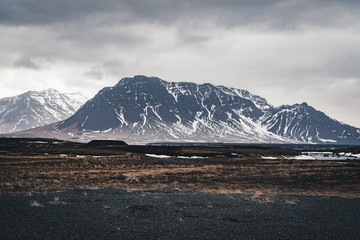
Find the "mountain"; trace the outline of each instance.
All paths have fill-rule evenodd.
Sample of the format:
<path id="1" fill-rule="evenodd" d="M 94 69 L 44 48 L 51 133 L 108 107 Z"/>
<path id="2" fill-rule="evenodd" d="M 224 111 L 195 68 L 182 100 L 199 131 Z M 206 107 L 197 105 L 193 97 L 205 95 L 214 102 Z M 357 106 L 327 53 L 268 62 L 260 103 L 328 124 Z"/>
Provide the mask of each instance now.
<path id="1" fill-rule="evenodd" d="M 102 89 L 96 96 L 85 104 L 71 117 L 55 127 L 59 131 L 68 131 L 68 134 L 81 138 L 91 136 L 120 138 L 130 142 L 169 141 L 220 141 L 243 142 L 284 142 L 290 140 L 272 133 L 256 123 L 257 119 L 263 115 L 265 110 L 271 108 L 265 99 L 251 94 L 247 91 L 222 86 L 216 87 L 210 84 L 181 83 L 167 82 L 155 77 L 136 76 L 132 78 L 124 78 L 115 86 Z"/>
<path id="2" fill-rule="evenodd" d="M 0 99 L 0 133 L 7 133 L 24 130 L 37 127 L 64 120 L 74 114 L 87 99 L 80 93 L 74 93 L 64 94 L 60 93 L 54 89 L 47 89 L 49 90 L 37 91 L 31 91 L 15 96 Z"/>
<path id="3" fill-rule="evenodd" d="M 353 144 L 360 144 L 360 129 L 345 124 L 331 118 L 322 112 L 315 109 L 306 103 L 296 104 L 291 106 L 287 105 L 281 106 L 277 108 L 269 108 L 260 119 L 261 124 L 269 131 L 278 135 L 303 142 L 310 143 L 330 143 Z"/>
<path id="4" fill-rule="evenodd" d="M 86 102 L 76 113 L 64 121 L 44 127 L 23 132 L 23 136 L 40 136 L 45 137 L 54 136 L 71 140 L 86 141 L 93 139 L 120 139 L 130 143 L 140 143 L 170 141 L 177 141 L 181 142 L 190 141 L 223 142 L 254 143 L 322 143 L 351 144 L 360 144 L 360 129 L 355 128 L 337 121 L 316 110 L 305 103 L 275 107 L 271 105 L 263 98 L 252 94 L 245 90 L 209 84 L 198 84 L 186 82 L 168 82 L 155 77 L 137 76 L 131 78 L 123 78 L 115 86 L 103 88 L 95 97 Z"/>

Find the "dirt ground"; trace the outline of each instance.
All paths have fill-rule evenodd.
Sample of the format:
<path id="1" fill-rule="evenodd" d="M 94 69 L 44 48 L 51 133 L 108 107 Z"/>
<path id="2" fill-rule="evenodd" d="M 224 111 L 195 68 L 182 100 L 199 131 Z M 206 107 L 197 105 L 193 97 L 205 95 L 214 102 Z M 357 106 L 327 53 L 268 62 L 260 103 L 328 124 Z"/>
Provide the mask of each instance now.
<path id="1" fill-rule="evenodd" d="M 87 144 L 48 139 L 0 139 L 0 239 L 53 239 L 179 239 L 357 239 L 360 233 L 359 223 L 360 219 L 360 160 L 336 160 L 328 161 L 306 160 L 290 160 L 302 151 L 272 147 L 250 146 L 129 146 L 124 143 L 100 141 Z M 358 153 L 359 147 L 350 151 Z M 338 152 L 346 151 L 340 148 Z"/>
<path id="2" fill-rule="evenodd" d="M 280 194 L 323 196 L 334 196 L 350 198 L 360 198 L 360 161 L 307 161 L 286 159 L 299 153 L 288 149 L 252 147 L 219 146 L 213 147 L 171 147 L 98 145 L 90 145 L 49 140 L 43 140 L 13 139 L 0 141 L 0 194 L 15 193 L 31 193 L 77 189 L 92 189 L 111 188 L 133 190 L 150 190 L 173 189 L 179 191 L 194 191 L 206 193 L 236 193 L 251 194 L 260 201 L 267 201 L 268 196 Z M 164 154 L 172 157 L 162 158 L 150 154 Z M 262 159 L 262 156 L 270 156 L 278 159 Z"/>
<path id="3" fill-rule="evenodd" d="M 177 239 L 181 240 L 196 239 L 300 239 L 358 239 L 360 232 L 359 224 L 360 218 L 359 199 L 331 197 L 284 195 L 277 195 L 266 201 L 259 201 L 252 196 L 241 194 L 216 194 L 193 192 L 181 192 L 173 190 L 137 191 L 131 191 L 111 188 L 94 190 L 84 189 L 78 189 L 59 192 L 47 192 L 27 194 L 0 194 L 0 239 L 16 239 L 37 240 L 50 239 L 55 240 L 70 239 L 98 240 L 129 239 Z"/>

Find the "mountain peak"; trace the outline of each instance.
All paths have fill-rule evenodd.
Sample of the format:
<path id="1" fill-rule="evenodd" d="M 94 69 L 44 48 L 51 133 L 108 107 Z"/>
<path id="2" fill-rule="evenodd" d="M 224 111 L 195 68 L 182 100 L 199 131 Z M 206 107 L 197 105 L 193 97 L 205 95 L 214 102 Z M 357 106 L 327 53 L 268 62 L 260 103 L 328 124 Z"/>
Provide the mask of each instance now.
<path id="1" fill-rule="evenodd" d="M 29 91 L 16 96 L 0 99 L 0 133 L 5 133 L 24 130 L 45 125 L 65 119 L 70 116 L 87 100 L 84 96 L 77 94 L 64 94 L 60 93 L 55 89 L 52 88 L 40 91 Z"/>
<path id="2" fill-rule="evenodd" d="M 135 75 L 133 78 L 136 80 L 142 80 L 146 79 L 144 80 L 153 79 L 160 79 L 157 77 L 150 77 L 152 76 L 148 77 L 150 76 L 140 75 Z"/>
<path id="3" fill-rule="evenodd" d="M 138 83 L 143 82 L 147 82 L 162 81 L 160 78 L 156 77 L 150 77 L 142 75 L 136 75 L 133 77 L 126 77 L 121 79 L 115 86 L 115 87 L 120 86 L 122 86 L 131 82 L 136 82 Z"/>

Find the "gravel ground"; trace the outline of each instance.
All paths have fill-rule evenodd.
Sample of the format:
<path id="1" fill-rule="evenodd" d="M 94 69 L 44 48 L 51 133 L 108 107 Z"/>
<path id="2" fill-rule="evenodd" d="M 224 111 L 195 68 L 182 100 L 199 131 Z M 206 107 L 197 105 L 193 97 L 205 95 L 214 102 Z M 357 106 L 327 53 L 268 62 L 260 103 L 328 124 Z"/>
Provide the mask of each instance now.
<path id="1" fill-rule="evenodd" d="M 334 197 L 321 197 L 280 195 L 272 197 L 266 196 L 255 197 L 244 194 L 207 194 L 195 192 L 179 192 L 171 190 L 161 191 L 130 191 L 114 189 L 86 190 L 81 189 L 62 192 L 53 192 L 33 194 L 6 194 L 0 195 L 0 239 L 146 239 L 300 239 L 358 239 L 360 235 L 360 199 L 350 199 Z"/>

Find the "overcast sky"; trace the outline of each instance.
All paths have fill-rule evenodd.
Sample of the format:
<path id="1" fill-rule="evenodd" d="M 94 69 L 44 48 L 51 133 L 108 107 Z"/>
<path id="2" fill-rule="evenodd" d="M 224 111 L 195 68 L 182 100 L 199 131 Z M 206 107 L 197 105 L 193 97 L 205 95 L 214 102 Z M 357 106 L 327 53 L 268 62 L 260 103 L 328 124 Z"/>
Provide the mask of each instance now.
<path id="1" fill-rule="evenodd" d="M 48 88 L 55 88 L 63 92 L 79 91 L 90 97 L 105 86 L 112 86 L 124 77 L 138 75 L 156 76 L 168 81 L 189 81 L 199 83 L 209 82 L 215 85 L 224 85 L 248 90 L 267 99 L 274 106 L 306 102 L 333 118 L 360 128 L 360 1 L 308 0 L 171 0 L 0 0 L 0 83 L 0 98 L 15 95 L 30 90 L 40 90 Z"/>

